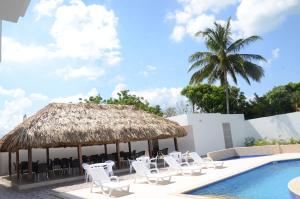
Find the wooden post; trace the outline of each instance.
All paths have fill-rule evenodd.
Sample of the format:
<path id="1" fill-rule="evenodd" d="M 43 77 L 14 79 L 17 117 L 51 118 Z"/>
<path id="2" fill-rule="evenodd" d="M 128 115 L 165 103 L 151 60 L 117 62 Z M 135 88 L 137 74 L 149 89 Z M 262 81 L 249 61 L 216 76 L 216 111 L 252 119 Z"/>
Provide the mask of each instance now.
<path id="1" fill-rule="evenodd" d="M 148 140 L 148 149 L 149 157 L 152 157 L 152 141 L 150 140 Z"/>
<path id="2" fill-rule="evenodd" d="M 12 158 L 11 154 L 12 156 L 11 151 L 9 151 L 8 154 L 8 162 L 9 174 L 10 178 L 12 176 L 12 172 L 11 163 L 11 158 Z"/>
<path id="3" fill-rule="evenodd" d="M 107 154 L 107 146 L 108 145 L 104 144 L 104 149 L 106 156 Z"/>
<path id="4" fill-rule="evenodd" d="M 130 157 L 131 159 L 131 153 L 132 155 L 131 148 L 131 144 L 132 143 L 128 142 L 128 149 Z"/>
<path id="5" fill-rule="evenodd" d="M 31 180 L 32 180 L 32 148 L 28 148 L 28 179 Z"/>
<path id="6" fill-rule="evenodd" d="M 46 148 L 46 157 L 47 165 L 49 166 L 50 163 L 49 158 L 49 148 Z"/>
<path id="7" fill-rule="evenodd" d="M 82 175 L 83 175 L 82 160 L 82 148 L 80 144 L 77 148 L 78 149 L 78 153 L 79 165 L 79 174 Z"/>
<path id="8" fill-rule="evenodd" d="M 119 144 L 117 141 L 116 146 L 117 160 L 117 166 L 119 170 L 121 167 L 121 163 L 120 158 L 121 160 L 120 155 L 120 151 Z"/>
<path id="9" fill-rule="evenodd" d="M 16 155 L 16 168 L 17 178 L 19 181 L 20 177 L 20 172 L 19 165 L 20 167 L 19 162 L 19 151 L 17 148 Z"/>
<path id="10" fill-rule="evenodd" d="M 174 137 L 174 141 L 175 151 L 179 151 L 178 148 L 178 144 L 177 139 L 178 138 Z"/>

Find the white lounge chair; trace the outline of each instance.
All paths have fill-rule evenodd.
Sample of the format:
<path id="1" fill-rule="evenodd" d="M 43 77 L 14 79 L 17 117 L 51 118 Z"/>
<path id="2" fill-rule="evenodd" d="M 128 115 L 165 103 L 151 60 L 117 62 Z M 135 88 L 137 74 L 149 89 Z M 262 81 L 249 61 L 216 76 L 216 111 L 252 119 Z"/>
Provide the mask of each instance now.
<path id="1" fill-rule="evenodd" d="M 201 171 L 202 167 L 199 165 L 191 165 L 187 162 L 182 163 L 178 163 L 172 156 L 164 156 L 164 159 L 165 161 L 168 165 L 170 170 L 176 171 L 176 173 L 179 173 L 183 175 L 185 174 L 189 174 L 191 175 L 195 173 L 201 173 Z"/>
<path id="2" fill-rule="evenodd" d="M 135 179 L 135 183 L 138 176 L 146 178 L 147 182 L 150 184 L 158 184 L 158 182 L 162 181 L 166 181 L 170 182 L 171 180 L 172 174 L 168 173 L 160 173 L 158 169 L 157 168 L 151 169 L 148 168 L 146 164 L 141 161 L 136 161 L 132 162 L 132 165 L 135 171 L 136 171 Z"/>
<path id="3" fill-rule="evenodd" d="M 205 159 L 200 157 L 198 154 L 199 153 L 194 152 L 190 152 L 189 155 L 192 158 L 194 166 L 195 165 L 200 165 L 207 168 L 210 167 L 216 168 L 221 167 L 223 167 L 224 163 L 223 161 L 213 161 L 209 159 L 205 158 Z"/>
<path id="4" fill-rule="evenodd" d="M 92 191 L 94 186 L 96 187 L 100 187 L 103 194 L 106 195 L 111 196 L 111 195 L 114 190 L 125 191 L 129 192 L 130 184 L 129 182 L 119 182 L 119 178 L 117 176 L 113 176 L 109 177 L 107 173 L 104 169 L 103 167 L 97 167 L 91 168 L 92 167 L 88 168 L 89 176 L 90 176 L 92 181 L 90 189 L 91 193 Z"/>

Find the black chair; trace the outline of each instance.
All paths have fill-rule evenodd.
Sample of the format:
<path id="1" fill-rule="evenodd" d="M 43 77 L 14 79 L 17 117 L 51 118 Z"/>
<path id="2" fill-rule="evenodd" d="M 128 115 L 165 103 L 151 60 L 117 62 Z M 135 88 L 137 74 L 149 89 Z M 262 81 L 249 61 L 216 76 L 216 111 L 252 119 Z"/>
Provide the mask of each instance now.
<path id="1" fill-rule="evenodd" d="M 83 155 L 82 158 L 83 163 L 88 163 L 89 162 L 89 158 L 87 156 Z"/>
<path id="2" fill-rule="evenodd" d="M 61 160 L 59 158 L 55 158 L 52 162 L 52 171 L 54 176 L 56 171 L 57 172 L 60 174 L 62 174 L 63 171 L 61 165 Z"/>
<path id="3" fill-rule="evenodd" d="M 22 161 L 20 164 L 20 166 L 21 174 L 24 175 L 26 173 L 28 173 L 28 162 L 26 161 Z"/>
<path id="4" fill-rule="evenodd" d="M 99 155 L 100 162 L 104 162 L 108 160 L 107 154 L 104 153 Z"/>
<path id="5" fill-rule="evenodd" d="M 78 170 L 80 166 L 80 163 L 78 159 L 74 159 L 74 161 L 73 159 L 70 166 L 72 170 L 72 174 L 74 174 L 74 169 L 78 171 L 80 170 Z"/>
<path id="6" fill-rule="evenodd" d="M 65 158 L 64 158 L 60 160 L 60 164 L 63 172 L 64 174 L 68 173 L 69 175 L 70 169 L 70 164 L 69 159 Z"/>
<path id="7" fill-rule="evenodd" d="M 111 153 L 113 154 L 108 154 L 107 157 L 108 160 L 116 161 L 117 157 L 116 159 L 116 153 Z"/>
<path id="8" fill-rule="evenodd" d="M 163 155 L 168 155 L 168 148 L 163 148 L 165 149 L 160 150 L 160 153 Z"/>
<path id="9" fill-rule="evenodd" d="M 136 150 L 134 150 L 131 152 L 131 156 L 130 159 L 136 159 Z"/>
<path id="10" fill-rule="evenodd" d="M 145 151 L 141 151 L 137 153 L 136 154 L 136 158 L 140 157 L 145 155 Z"/>
<path id="11" fill-rule="evenodd" d="M 38 165 L 38 173 L 37 177 L 39 182 L 40 178 L 40 175 L 44 176 L 48 181 L 49 177 L 49 174 L 48 176 L 49 168 L 47 164 L 48 163 L 41 163 L 39 164 Z"/>
<path id="12" fill-rule="evenodd" d="M 89 157 L 90 163 L 99 163 L 100 162 L 99 158 L 100 159 L 98 155 L 92 155 Z"/>

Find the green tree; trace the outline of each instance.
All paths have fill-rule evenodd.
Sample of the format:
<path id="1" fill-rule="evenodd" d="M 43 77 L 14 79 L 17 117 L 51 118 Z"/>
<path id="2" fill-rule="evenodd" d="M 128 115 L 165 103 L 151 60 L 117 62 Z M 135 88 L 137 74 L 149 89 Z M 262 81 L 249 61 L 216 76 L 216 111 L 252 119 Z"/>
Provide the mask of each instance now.
<path id="1" fill-rule="evenodd" d="M 118 98 L 110 98 L 106 100 L 104 100 L 104 103 L 111 104 L 131 105 L 132 105 L 136 107 L 136 108 L 144 110 L 148 112 L 153 113 L 160 116 L 163 116 L 163 113 L 160 106 L 159 105 L 153 106 L 152 106 L 142 97 L 140 97 L 135 95 L 131 95 L 129 92 L 129 90 L 125 90 L 118 93 Z"/>
<path id="2" fill-rule="evenodd" d="M 102 101 L 102 96 L 101 98 L 100 94 L 99 94 L 95 96 L 91 96 L 87 99 L 85 99 L 79 98 L 80 103 L 81 102 L 88 103 L 100 104 Z"/>
<path id="3" fill-rule="evenodd" d="M 226 107 L 224 91 L 224 87 L 207 84 L 197 84 L 193 85 L 189 85 L 184 88 L 181 92 L 181 94 L 187 97 L 190 102 L 194 104 L 194 106 L 202 112 L 211 113 L 226 113 Z M 243 92 L 241 92 L 239 88 L 233 87 L 229 87 L 230 93 L 230 97 L 229 95 L 231 109 L 232 113 L 243 113 L 245 109 L 246 105 L 246 98 Z"/>
<path id="4" fill-rule="evenodd" d="M 264 72 L 263 68 L 255 63 L 254 62 L 266 60 L 260 55 L 256 54 L 249 54 L 239 53 L 243 48 L 251 43 L 261 39 L 259 36 L 251 36 L 247 38 L 243 38 L 233 41 L 230 22 L 230 18 L 225 25 L 214 23 L 214 28 L 208 28 L 204 31 L 200 31 L 196 33 L 196 36 L 200 36 L 204 38 L 208 51 L 202 52 L 196 52 L 189 57 L 189 61 L 191 65 L 188 72 L 196 70 L 191 77 L 190 84 L 198 83 L 207 79 L 209 84 L 211 84 L 218 80 L 219 80 L 225 91 L 226 97 L 226 112 L 230 114 L 229 105 L 229 90 L 228 76 L 230 76 L 236 85 L 237 83 L 237 75 L 241 76 L 250 85 L 250 80 L 259 81 L 264 76 Z"/>
<path id="5" fill-rule="evenodd" d="M 300 83 L 288 83 L 288 84 L 275 87 L 262 96 L 260 97 L 255 94 L 255 96 L 247 105 L 245 113 L 245 117 L 248 119 L 254 118 L 274 115 L 287 113 L 295 111 L 299 111 L 300 97 Z"/>

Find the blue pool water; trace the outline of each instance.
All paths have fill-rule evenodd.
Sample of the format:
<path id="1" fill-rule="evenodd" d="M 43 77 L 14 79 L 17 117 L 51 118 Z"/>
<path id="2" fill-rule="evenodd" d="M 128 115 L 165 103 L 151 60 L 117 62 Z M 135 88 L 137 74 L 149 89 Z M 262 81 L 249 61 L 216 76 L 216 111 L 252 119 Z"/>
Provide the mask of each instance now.
<path id="1" fill-rule="evenodd" d="M 287 185 L 290 180 L 296 177 L 300 176 L 300 160 L 295 160 L 291 161 L 284 161 L 275 163 L 271 163 L 252 170 L 227 179 L 186 193 L 186 194 L 199 195 L 209 195 L 222 197 L 226 198 L 243 199 L 290 199 L 291 197 Z"/>

